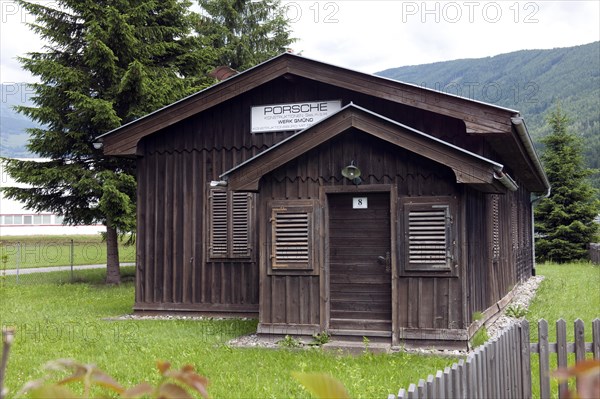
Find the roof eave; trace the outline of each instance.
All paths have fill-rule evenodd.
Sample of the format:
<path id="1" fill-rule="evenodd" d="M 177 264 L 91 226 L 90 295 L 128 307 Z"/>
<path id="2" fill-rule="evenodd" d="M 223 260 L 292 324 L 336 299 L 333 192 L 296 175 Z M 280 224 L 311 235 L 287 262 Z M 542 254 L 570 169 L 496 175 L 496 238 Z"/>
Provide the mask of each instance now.
<path id="1" fill-rule="evenodd" d="M 447 164 L 442 162 L 434 155 L 428 155 L 429 158 L 452 169 L 456 177 L 457 182 L 488 187 L 488 191 L 497 191 L 496 187 L 500 184 L 510 190 L 516 190 L 516 184 L 508 175 L 502 172 L 503 165 L 400 123 L 353 104 L 349 104 L 316 124 L 293 135 L 222 174 L 220 178 L 228 181 L 229 189 L 244 191 L 258 191 L 260 179 L 266 174 L 307 151 L 313 149 L 332 136 L 317 139 L 306 137 L 321 129 L 337 135 L 353 127 L 395 144 L 415 153 L 420 153 L 414 149 L 426 142 L 431 147 L 435 147 L 438 152 L 445 152 L 454 154 L 458 160 Z M 416 141 L 412 144 L 407 140 L 394 140 L 392 129 L 410 134 Z M 465 168 L 464 160 L 470 160 L 470 166 Z M 313 140 L 311 144 L 307 144 L 299 140 Z M 472 165 L 479 165 L 475 169 Z M 298 148 L 305 152 L 299 152 Z"/>
<path id="2" fill-rule="evenodd" d="M 521 116 L 517 116 L 512 118 L 511 117 L 511 122 L 521 142 L 525 148 L 530 159 L 533 163 L 536 174 L 542 183 L 545 189 L 545 190 L 537 194 L 546 195 L 550 192 L 551 186 L 534 146 L 524 120 Z"/>

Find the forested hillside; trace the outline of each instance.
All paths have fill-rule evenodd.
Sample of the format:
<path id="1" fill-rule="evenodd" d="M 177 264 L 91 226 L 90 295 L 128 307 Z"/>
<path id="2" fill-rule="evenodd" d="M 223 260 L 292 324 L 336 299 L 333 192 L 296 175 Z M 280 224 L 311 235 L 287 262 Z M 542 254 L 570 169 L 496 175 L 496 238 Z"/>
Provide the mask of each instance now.
<path id="1" fill-rule="evenodd" d="M 466 59 L 413 66 L 407 66 L 385 70 L 377 73 L 379 75 L 451 93 L 517 110 L 524 116 L 530 133 L 536 143 L 549 132 L 545 120 L 548 110 L 559 101 L 572 120 L 571 128 L 584 139 L 585 157 L 588 167 L 600 169 L 600 41 L 585 45 L 547 50 L 525 50 L 479 59 Z M 594 176 L 594 185 L 600 189 L 600 173 Z"/>

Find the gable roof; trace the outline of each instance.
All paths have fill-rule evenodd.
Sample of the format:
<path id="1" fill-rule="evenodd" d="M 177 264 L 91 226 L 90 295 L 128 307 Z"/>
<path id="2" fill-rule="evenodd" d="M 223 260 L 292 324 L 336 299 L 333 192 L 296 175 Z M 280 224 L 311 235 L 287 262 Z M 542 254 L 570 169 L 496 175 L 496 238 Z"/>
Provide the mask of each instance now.
<path id="1" fill-rule="evenodd" d="M 519 177 L 530 191 L 543 192 L 549 188 L 549 184 L 522 119 L 517 111 L 377 76 L 354 71 L 313 60 L 289 53 L 284 53 L 194 94 L 102 135 L 97 138 L 103 143 L 105 155 L 126 156 L 136 155 L 138 142 L 143 138 L 282 76 L 297 76 L 405 105 L 429 111 L 462 120 L 465 124 L 467 134 L 482 134 L 511 169 L 519 172 Z"/>
<path id="2" fill-rule="evenodd" d="M 511 131 L 510 117 L 519 115 L 516 111 L 477 101 L 377 76 L 354 71 L 313 60 L 289 53 L 284 53 L 254 67 L 196 93 L 97 137 L 104 142 L 107 155 L 135 155 L 137 142 L 144 137 L 202 111 L 255 88 L 280 76 L 291 74 L 334 85 L 396 102 L 464 120 L 468 131 L 475 133 L 494 133 Z"/>
<path id="3" fill-rule="evenodd" d="M 368 134 L 446 166 L 452 169 L 459 183 L 474 184 L 485 191 L 501 192 L 506 189 L 517 190 L 517 185 L 503 171 L 503 165 L 444 141 L 356 105 L 349 104 L 334 114 L 276 144 L 221 175 L 228 183 L 228 187 L 233 190 L 257 191 L 261 177 L 301 155 L 351 128 L 355 128 Z"/>

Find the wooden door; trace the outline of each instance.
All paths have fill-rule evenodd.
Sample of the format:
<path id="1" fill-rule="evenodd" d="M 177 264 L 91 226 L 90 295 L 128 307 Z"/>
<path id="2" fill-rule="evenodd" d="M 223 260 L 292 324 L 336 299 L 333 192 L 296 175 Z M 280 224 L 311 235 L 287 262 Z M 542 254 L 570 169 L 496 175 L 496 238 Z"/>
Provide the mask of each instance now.
<path id="1" fill-rule="evenodd" d="M 354 194 L 332 194 L 328 195 L 329 219 L 330 321 L 330 329 L 350 330 L 391 331 L 392 308 L 391 303 L 390 216 L 390 193 L 356 193 Z M 366 208 L 353 208 L 353 198 L 357 203 L 359 199 L 366 200 Z"/>

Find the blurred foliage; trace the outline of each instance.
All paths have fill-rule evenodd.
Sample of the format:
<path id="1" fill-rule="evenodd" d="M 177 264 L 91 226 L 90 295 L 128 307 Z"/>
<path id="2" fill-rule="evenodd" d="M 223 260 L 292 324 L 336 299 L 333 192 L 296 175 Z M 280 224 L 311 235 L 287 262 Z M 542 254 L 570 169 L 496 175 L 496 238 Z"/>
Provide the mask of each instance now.
<path id="1" fill-rule="evenodd" d="M 172 370 L 170 362 L 158 361 L 156 365 L 159 372 L 162 377 L 157 385 L 153 386 L 147 382 L 141 382 L 127 389 L 106 373 L 94 365 L 79 363 L 70 359 L 60 359 L 47 363 L 46 368 L 49 374 L 38 380 L 28 382 L 18 394 L 20 396 L 27 393 L 34 399 L 63 398 L 85 398 L 98 397 L 98 392 L 93 389 L 98 388 L 109 391 L 121 398 L 137 398 L 141 397 L 163 399 L 194 399 L 192 392 L 200 394 L 204 399 L 209 397 L 207 390 L 208 380 L 204 377 L 196 373 L 194 367 L 190 365 L 183 366 L 180 370 Z M 56 382 L 47 381 L 53 374 L 70 371 L 70 374 Z M 80 382 L 83 386 L 83 393 L 70 389 L 65 385 Z"/>

